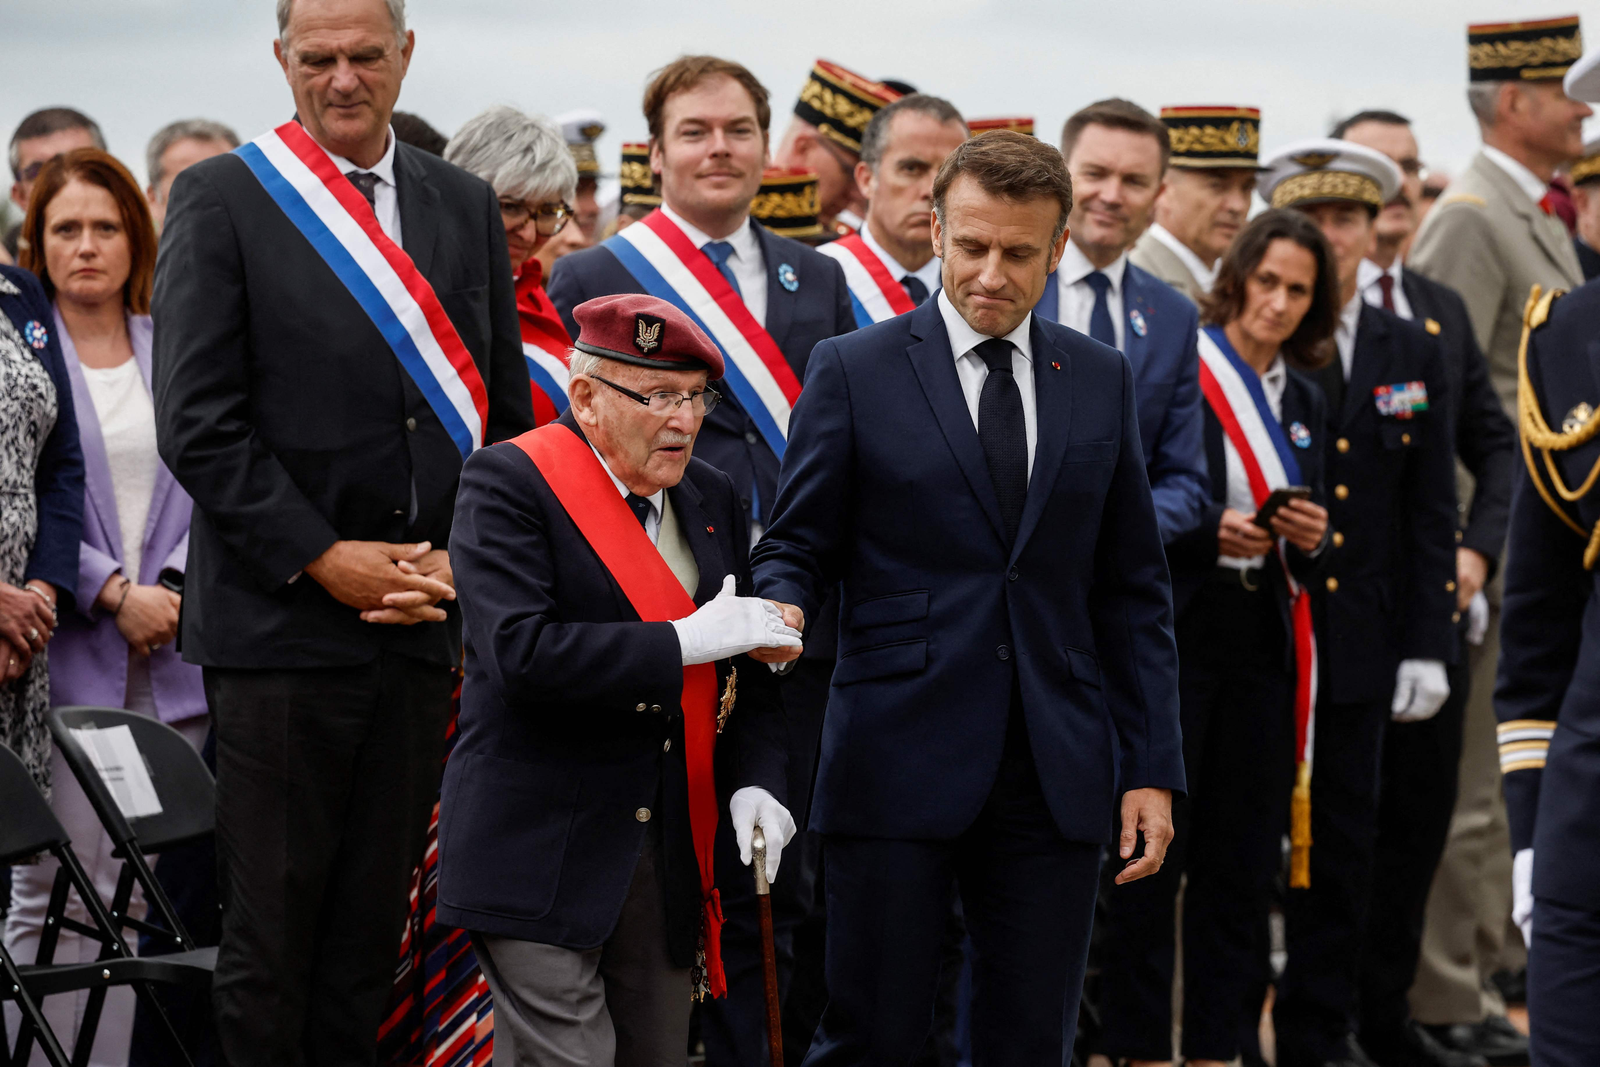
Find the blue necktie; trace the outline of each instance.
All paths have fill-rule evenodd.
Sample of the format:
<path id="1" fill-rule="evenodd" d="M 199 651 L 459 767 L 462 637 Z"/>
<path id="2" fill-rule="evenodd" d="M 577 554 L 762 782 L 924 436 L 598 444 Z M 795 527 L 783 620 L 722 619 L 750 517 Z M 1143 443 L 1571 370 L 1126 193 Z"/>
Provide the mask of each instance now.
<path id="1" fill-rule="evenodd" d="M 901 279 L 901 283 L 914 305 L 920 306 L 930 295 L 926 285 L 914 275 L 908 274 Z"/>
<path id="2" fill-rule="evenodd" d="M 733 246 L 728 241 L 712 241 L 702 247 L 702 251 L 716 266 L 719 271 L 727 280 L 735 293 L 742 297 L 742 291 L 738 281 L 728 261 L 734 252 Z"/>
<path id="3" fill-rule="evenodd" d="M 1116 347 L 1115 330 L 1108 302 L 1108 292 L 1111 284 L 1109 278 L 1103 273 L 1097 270 L 1088 274 L 1084 279 L 1095 293 L 1095 302 L 1091 313 L 1089 325 L 1089 336 L 1093 339 L 1109 346 Z"/>

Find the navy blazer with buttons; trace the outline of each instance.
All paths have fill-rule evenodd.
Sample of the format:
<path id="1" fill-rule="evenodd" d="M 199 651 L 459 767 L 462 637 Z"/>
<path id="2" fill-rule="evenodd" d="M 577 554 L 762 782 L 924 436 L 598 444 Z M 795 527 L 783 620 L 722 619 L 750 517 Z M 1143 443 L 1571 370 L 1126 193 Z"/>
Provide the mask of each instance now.
<path id="1" fill-rule="evenodd" d="M 643 622 L 526 453 L 510 442 L 479 450 L 465 462 L 449 546 L 468 640 L 457 742 L 447 765 L 440 802 L 438 918 L 451 926 L 584 951 L 604 943 L 618 920 L 647 830 L 640 808 L 662 820 L 668 949 L 679 967 L 693 963 L 699 929 L 700 889 L 688 819 L 681 700 L 683 674 L 678 636 L 670 622 Z M 734 789 L 756 785 L 785 800 L 787 730 L 775 677 L 766 666 L 740 656 L 718 664 L 719 691 L 732 664 L 738 668 L 736 704 L 715 749 L 721 819 Z M 749 595 L 748 528 L 729 477 L 695 458 L 679 484 L 666 492 L 698 566 L 697 606 L 717 595 L 725 575 L 735 574 L 739 595 Z M 582 435 L 569 409 L 555 423 Z"/>
<path id="2" fill-rule="evenodd" d="M 1199 357 L 1197 344 L 1198 310 L 1189 299 L 1166 283 L 1131 263 L 1126 264 L 1123 283 L 1123 349 L 1133 369 L 1142 446 L 1163 541 L 1168 543 L 1199 525 L 1208 500 L 1208 479 L 1202 442 L 1202 398 L 1198 378 Z M 1059 323 L 1059 283 L 1052 273 L 1034 313 Z"/>
<path id="3" fill-rule="evenodd" d="M 951 839 L 973 824 L 996 781 L 1015 685 L 1046 801 L 1061 832 L 1072 841 L 1107 841 L 1119 792 L 1140 787 L 1184 789 L 1170 587 L 1138 433 L 1132 372 L 1119 352 L 1035 315 L 1030 330 L 1039 429 L 1025 506 L 1014 544 L 1006 543 L 997 499 L 938 306 L 933 299 L 907 314 L 817 345 L 793 420 L 772 523 L 751 556 L 759 595 L 799 605 L 810 617 L 835 583 L 843 583 L 838 659 L 827 709 L 811 825 L 826 833 L 902 839 Z"/>

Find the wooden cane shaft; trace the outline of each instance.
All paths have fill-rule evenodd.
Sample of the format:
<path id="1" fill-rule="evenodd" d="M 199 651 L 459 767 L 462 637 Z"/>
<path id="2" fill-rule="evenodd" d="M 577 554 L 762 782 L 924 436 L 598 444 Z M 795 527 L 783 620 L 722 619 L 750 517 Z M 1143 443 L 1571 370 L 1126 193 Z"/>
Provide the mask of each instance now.
<path id="1" fill-rule="evenodd" d="M 782 1036 L 781 1009 L 779 999 L 775 955 L 771 897 L 767 895 L 758 896 L 759 919 L 762 945 L 763 979 L 767 1019 L 767 1027 L 771 1067 L 784 1067 L 784 1053 Z"/>

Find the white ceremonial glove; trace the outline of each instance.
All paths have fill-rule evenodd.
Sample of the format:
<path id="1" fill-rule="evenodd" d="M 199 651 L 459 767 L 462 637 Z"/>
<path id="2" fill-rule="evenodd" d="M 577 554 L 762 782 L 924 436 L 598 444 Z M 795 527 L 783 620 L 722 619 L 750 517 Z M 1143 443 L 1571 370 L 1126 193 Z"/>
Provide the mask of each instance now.
<path id="1" fill-rule="evenodd" d="M 775 880 L 783 848 L 796 834 L 796 825 L 789 811 L 766 790 L 756 786 L 747 786 L 737 790 L 730 799 L 730 813 L 742 864 L 752 864 L 752 840 L 754 828 L 759 822 L 762 827 L 766 842 L 766 875 L 769 883 Z"/>
<path id="2" fill-rule="evenodd" d="M 1447 700 L 1450 690 L 1444 663 L 1436 660 L 1405 660 L 1399 664 L 1391 711 L 1393 720 L 1402 723 L 1420 722 L 1432 718 Z"/>
<path id="3" fill-rule="evenodd" d="M 1485 639 L 1489 623 L 1489 606 L 1485 594 L 1480 590 L 1468 604 L 1468 627 L 1466 637 L 1467 642 L 1474 646 L 1481 646 Z"/>
<path id="4" fill-rule="evenodd" d="M 739 597 L 734 594 L 735 578 L 732 574 L 726 576 L 719 594 L 688 617 L 673 621 L 679 638 L 683 666 L 713 662 L 764 647 L 803 647 L 800 632 L 783 624 L 781 611 L 771 602 L 755 597 Z"/>
<path id="5" fill-rule="evenodd" d="M 1522 933 L 1525 945 L 1531 946 L 1531 923 L 1534 903 L 1531 885 L 1534 849 L 1526 848 L 1515 853 L 1513 867 L 1513 905 L 1512 918 Z"/>

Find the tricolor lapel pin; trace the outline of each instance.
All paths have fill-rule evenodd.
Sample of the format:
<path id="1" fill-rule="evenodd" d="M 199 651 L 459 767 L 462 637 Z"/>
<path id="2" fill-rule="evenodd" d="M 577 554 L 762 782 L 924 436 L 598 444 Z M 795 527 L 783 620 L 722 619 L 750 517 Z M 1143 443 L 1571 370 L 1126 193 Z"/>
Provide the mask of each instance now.
<path id="1" fill-rule="evenodd" d="M 1051 365 L 1054 370 L 1060 370 L 1061 366 L 1059 362 L 1052 361 Z"/>

